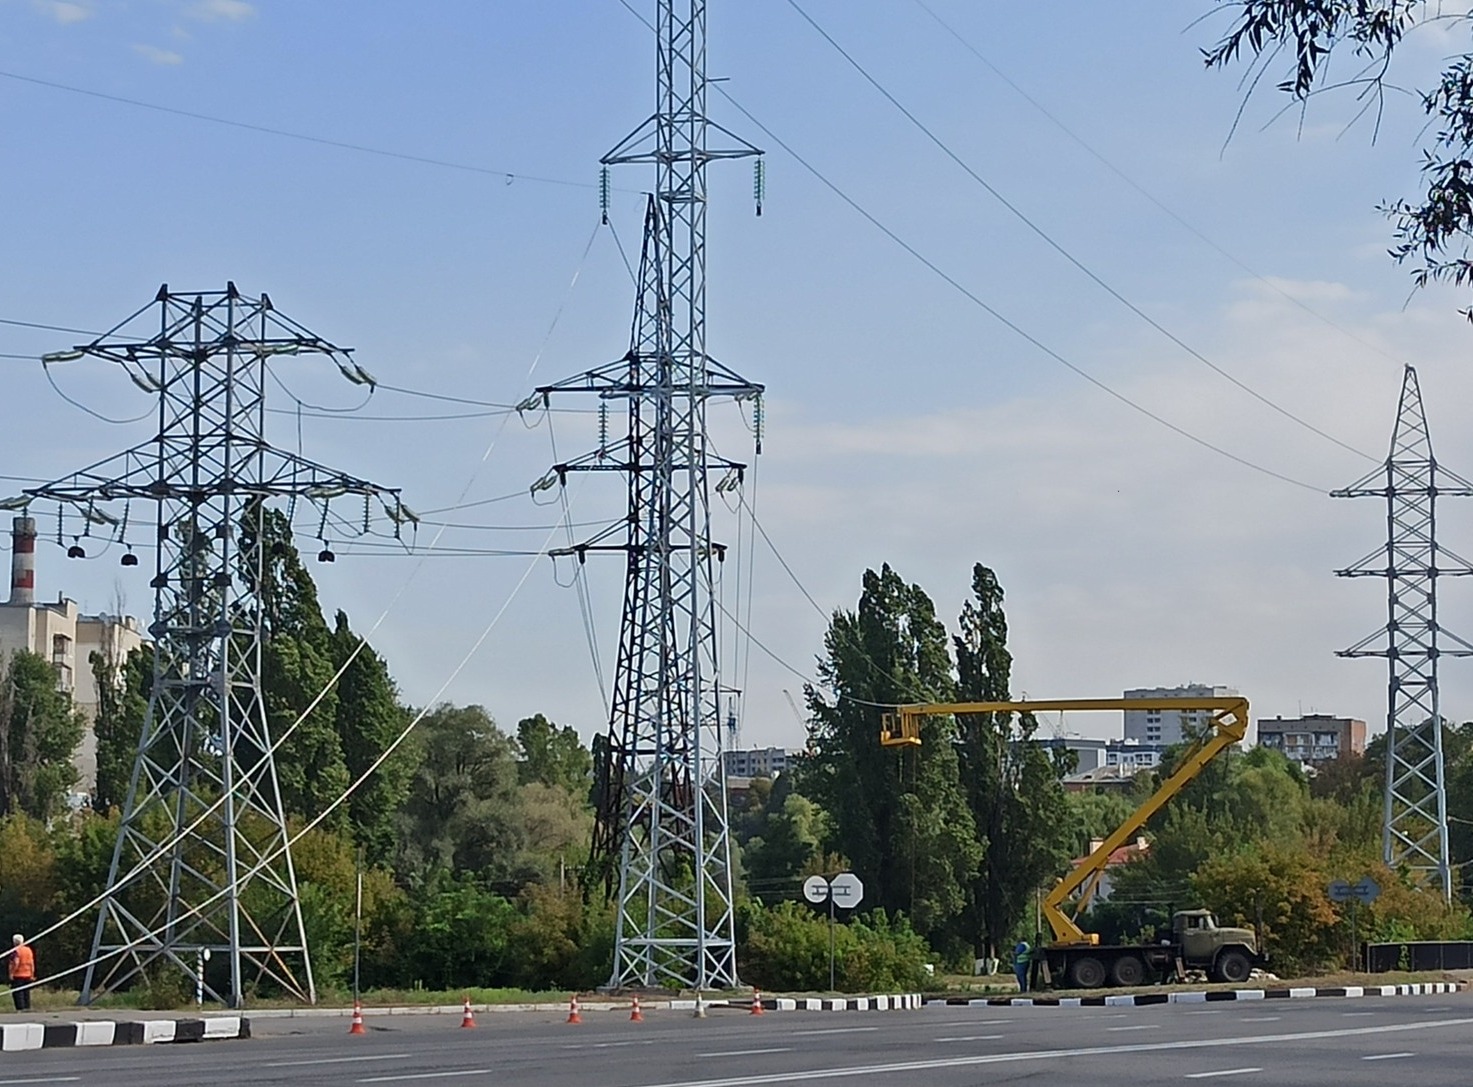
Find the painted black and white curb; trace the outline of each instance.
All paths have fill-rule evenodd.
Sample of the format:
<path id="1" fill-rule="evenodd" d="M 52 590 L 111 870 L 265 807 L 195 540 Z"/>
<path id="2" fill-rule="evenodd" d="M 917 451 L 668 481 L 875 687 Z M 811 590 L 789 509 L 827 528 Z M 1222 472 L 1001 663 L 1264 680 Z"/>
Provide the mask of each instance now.
<path id="1" fill-rule="evenodd" d="M 0 1052 L 71 1047 L 178 1043 L 247 1038 L 251 1036 L 249 1019 L 241 1016 L 216 1016 L 205 1018 L 123 1021 L 31 1022 L 0 1022 Z"/>
<path id="2" fill-rule="evenodd" d="M 925 1000 L 926 1006 L 1018 1006 L 1073 1007 L 1135 1006 L 1277 999 L 1298 999 L 1324 997 L 1359 998 L 1449 994 L 1459 992 L 1462 986 L 1455 982 L 1438 982 L 1372 986 L 1278 988 L 1196 991 L 1080 997 L 1002 997 L 980 998 L 951 997 Z"/>
<path id="3" fill-rule="evenodd" d="M 912 1010 L 923 1007 L 924 997 L 917 993 L 857 997 L 823 998 L 762 998 L 761 1003 L 765 1010 L 782 1011 L 827 1011 Z"/>

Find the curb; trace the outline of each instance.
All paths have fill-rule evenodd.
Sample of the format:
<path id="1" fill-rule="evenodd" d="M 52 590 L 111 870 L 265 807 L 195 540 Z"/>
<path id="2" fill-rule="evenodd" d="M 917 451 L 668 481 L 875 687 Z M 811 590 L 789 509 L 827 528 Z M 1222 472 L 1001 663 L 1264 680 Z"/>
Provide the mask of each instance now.
<path id="1" fill-rule="evenodd" d="M 1371 986 L 1329 987 L 1324 988 L 1306 987 L 1176 992 L 1084 997 L 1013 997 L 928 999 L 925 1006 L 1007 1006 L 1074 1007 L 1138 1006 L 1275 999 L 1299 999 L 1323 997 L 1357 998 L 1432 995 L 1458 993 L 1465 986 L 1456 982 L 1440 982 Z"/>
<path id="2" fill-rule="evenodd" d="M 0 1024 L 0 1050 L 5 1052 L 72 1047 L 180 1043 L 251 1038 L 250 1019 L 240 1016 L 217 1016 L 208 1018 L 121 1021 L 89 1020 L 57 1023 L 15 1022 Z"/>
<path id="3" fill-rule="evenodd" d="M 846 1011 L 919 1009 L 925 1002 L 921 993 L 839 998 L 761 998 L 762 1008 L 769 1011 Z M 361 1008 L 364 1019 L 379 1016 L 452 1014 L 458 1016 L 463 1014 L 464 1004 L 449 1005 L 407 1005 Z M 352 1016 L 352 1007 L 342 1008 L 294 1008 L 254 1010 L 251 1017 L 260 1019 L 277 1018 L 345 1017 Z M 473 1013 L 526 1012 L 566 1013 L 569 1005 L 565 1001 L 554 1003 L 475 1004 L 471 1006 Z M 697 1002 L 693 999 L 642 1000 L 644 1010 L 695 1011 Z M 582 1012 L 625 1012 L 630 1008 L 627 1000 L 584 1001 L 580 998 L 579 1007 Z M 702 1007 L 750 1009 L 751 998 L 701 1000 Z"/>

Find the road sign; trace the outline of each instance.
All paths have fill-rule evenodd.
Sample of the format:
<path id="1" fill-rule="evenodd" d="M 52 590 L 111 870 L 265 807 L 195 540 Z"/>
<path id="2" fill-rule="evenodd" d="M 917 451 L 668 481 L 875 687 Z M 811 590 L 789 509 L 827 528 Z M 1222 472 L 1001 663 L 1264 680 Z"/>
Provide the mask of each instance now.
<path id="1" fill-rule="evenodd" d="M 845 908 L 855 908 L 863 899 L 863 884 L 859 877 L 852 873 L 842 873 L 836 876 L 829 882 L 830 892 L 836 905 Z"/>
<path id="2" fill-rule="evenodd" d="M 828 899 L 830 891 L 829 881 L 823 877 L 815 875 L 808 878 L 803 885 L 803 895 L 810 903 L 817 904 L 822 903 Z"/>
<path id="3" fill-rule="evenodd" d="M 1380 894 L 1380 887 L 1368 874 L 1353 884 L 1343 880 L 1337 880 L 1330 883 L 1327 889 L 1328 896 L 1332 902 L 1355 902 L 1366 905 L 1371 904 Z"/>

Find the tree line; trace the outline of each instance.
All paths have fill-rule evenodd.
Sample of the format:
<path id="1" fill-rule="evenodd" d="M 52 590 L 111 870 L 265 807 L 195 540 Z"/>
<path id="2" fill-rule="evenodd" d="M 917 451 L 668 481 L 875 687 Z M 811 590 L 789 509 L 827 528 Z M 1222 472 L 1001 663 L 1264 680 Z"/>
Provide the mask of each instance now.
<path id="1" fill-rule="evenodd" d="M 824 916 L 800 901 L 803 878 L 852 869 L 865 881 L 865 906 L 838 932 L 841 988 L 923 985 L 928 969 L 969 971 L 975 958 L 999 957 L 1019 937 L 1035 938 L 1037 896 L 1150 793 L 1181 752 L 1136 779 L 1133 794 L 1065 791 L 1066 763 L 1035 742 L 1038 724 L 1027 715 L 979 714 L 925 719 L 921 747 L 895 751 L 878 744 L 882 714 L 899 702 L 1008 700 L 1012 676 L 1003 591 L 993 570 L 976 565 L 969 595 L 950 630 L 925 591 L 886 566 L 864 573 L 857 607 L 832 614 L 807 697 L 806 749 L 777 780 L 757 779 L 732 799 L 739 966 L 744 980 L 769 988 L 826 988 L 828 932 Z M 274 736 L 303 719 L 277 755 L 288 819 L 299 828 L 367 773 L 355 794 L 293 848 L 318 985 L 341 990 L 351 979 L 356 875 L 365 871 L 362 979 L 368 989 L 515 987 L 537 990 L 590 988 L 606 981 L 612 965 L 613 913 L 584 871 L 593 827 L 593 755 L 575 730 L 534 714 L 506 730 L 481 706 L 433 706 L 391 758 L 367 771 L 417 712 L 403 702 L 385 660 L 362 641 L 341 612 L 329 624 L 283 517 L 264 517 L 265 697 Z M 1262 925 L 1270 950 L 1285 969 L 1331 968 L 1348 952 L 1347 916 L 1324 893 L 1329 879 L 1374 875 L 1385 893 L 1360 919 L 1362 935 L 1397 940 L 1473 935 L 1466 907 L 1449 907 L 1378 864 L 1384 740 L 1310 778 L 1275 750 L 1229 750 L 1148 826 L 1150 852 L 1114 875 L 1114 891 L 1085 921 L 1106 940 L 1151 939 L 1177 907 L 1208 905 L 1230 922 Z M 6 664 L 0 706 L 0 931 L 39 932 L 103 889 L 153 672 L 147 649 L 122 661 L 94 660 L 102 698 L 97 722 L 98 778 L 90 810 L 69 814 L 70 755 L 84 726 L 44 659 L 17 653 Z M 1446 731 L 1454 856 L 1473 857 L 1473 724 Z M 91 925 L 73 923 L 42 944 L 43 975 L 86 960 Z"/>

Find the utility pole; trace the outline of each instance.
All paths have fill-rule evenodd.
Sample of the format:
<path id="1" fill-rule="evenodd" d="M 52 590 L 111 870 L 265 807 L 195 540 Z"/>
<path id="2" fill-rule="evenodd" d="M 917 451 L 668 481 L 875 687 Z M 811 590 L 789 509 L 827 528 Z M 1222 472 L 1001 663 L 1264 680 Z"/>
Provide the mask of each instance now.
<path id="1" fill-rule="evenodd" d="M 45 365 L 88 356 L 114 363 L 158 399 L 158 431 L 151 440 L 56 482 L 25 490 L 29 502 L 57 502 L 58 531 L 69 516 L 81 529 L 68 553 L 84 557 L 83 539 L 96 524 L 115 526 L 123 544 L 132 502 L 156 510 L 152 688 L 81 992 L 82 1003 L 160 970 L 178 969 L 199 983 L 204 996 L 239 1008 L 249 981 L 312 1002 L 315 990 L 274 754 L 275 746 L 262 687 L 263 646 L 270 630 L 265 596 L 281 560 L 262 540 L 267 503 L 281 499 L 311 509 L 324 542 L 319 560 L 333 561 L 326 534 L 353 535 L 365 530 L 376 505 L 396 524 L 413 517 L 390 490 L 269 446 L 264 435 L 266 388 L 271 362 L 283 356 L 324 355 L 357 385 L 374 382 L 348 353 L 276 311 L 268 297 L 243 296 L 232 282 L 223 291 L 176 293 L 162 286 L 152 302 L 93 342 L 43 358 Z M 199 964 L 213 955 L 227 960 L 220 977 L 207 978 Z M 350 515 L 335 514 L 334 499 L 355 496 Z M 130 547 L 123 565 L 138 565 Z"/>
<path id="2" fill-rule="evenodd" d="M 597 451 L 555 467 L 541 485 L 563 484 L 571 471 L 618 472 L 626 477 L 627 517 L 583 544 L 564 550 L 582 562 L 590 552 L 609 551 L 625 555 L 625 590 L 608 738 L 599 748 L 599 799 L 591 871 L 617 900 L 615 960 L 610 985 L 710 989 L 737 985 L 730 852 L 724 774 L 714 570 L 726 548 L 710 538 L 711 474 L 718 492 L 739 486 L 744 465 L 712 454 L 705 429 L 708 403 L 722 399 L 752 401 L 760 453 L 760 385 L 747 381 L 706 354 L 706 166 L 711 160 L 757 156 L 758 150 L 707 121 L 705 0 L 657 0 L 656 113 L 600 160 L 604 165 L 647 164 L 655 166 L 655 188 L 647 204 L 630 349 L 617 361 L 539 390 L 527 406 L 546 404 L 553 394 L 576 391 L 600 397 L 605 425 L 609 405 L 627 411 L 626 436 L 610 443 L 605 426 Z M 713 129 L 724 146 L 707 145 Z"/>
<path id="3" fill-rule="evenodd" d="M 1438 673 L 1438 658 L 1473 656 L 1473 645 L 1441 628 L 1438 618 L 1437 579 L 1473 574 L 1473 565 L 1437 543 L 1435 509 L 1438 497 L 1473 497 L 1473 484 L 1440 465 L 1434 457 L 1416 372 L 1405 367 L 1397 417 L 1386 462 L 1351 487 L 1331 492 L 1333 497 L 1380 497 L 1386 500 L 1388 535 L 1384 546 L 1349 568 L 1336 571 L 1338 577 L 1384 577 L 1388 592 L 1388 623 L 1338 655 L 1345 657 L 1385 657 L 1389 664 L 1383 852 L 1387 866 L 1407 868 L 1426 883 L 1435 883 L 1448 902 L 1452 893 Z"/>

